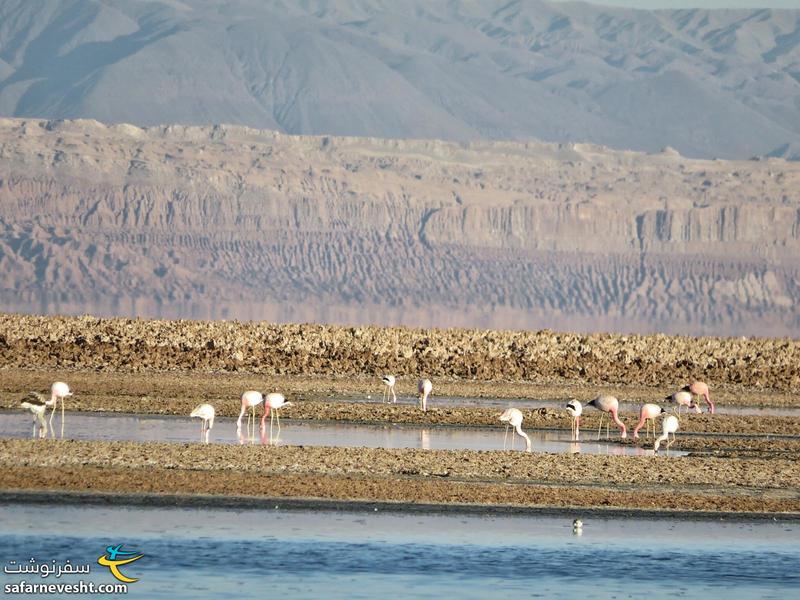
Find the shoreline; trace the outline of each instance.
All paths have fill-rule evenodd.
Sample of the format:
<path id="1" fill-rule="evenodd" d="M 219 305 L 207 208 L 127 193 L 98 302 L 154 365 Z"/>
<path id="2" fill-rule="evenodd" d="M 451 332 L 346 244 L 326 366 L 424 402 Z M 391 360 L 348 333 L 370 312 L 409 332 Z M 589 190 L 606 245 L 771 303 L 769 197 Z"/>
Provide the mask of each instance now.
<path id="1" fill-rule="evenodd" d="M 226 496 L 199 494 L 149 494 L 36 490 L 22 490 L 16 491 L 0 490 L 0 504 L 15 504 L 108 505 L 112 506 L 168 508 L 209 508 L 227 510 L 320 510 L 338 512 L 369 512 L 493 516 L 538 516 L 573 517 L 578 513 L 584 518 L 591 516 L 597 518 L 653 518 L 697 521 L 720 520 L 731 522 L 766 521 L 800 522 L 800 511 L 771 513 L 767 512 L 754 512 L 667 510 L 605 508 L 601 507 L 572 507 L 455 504 L 369 501 L 365 500 L 330 500 L 294 497 L 257 497 L 232 495 Z"/>

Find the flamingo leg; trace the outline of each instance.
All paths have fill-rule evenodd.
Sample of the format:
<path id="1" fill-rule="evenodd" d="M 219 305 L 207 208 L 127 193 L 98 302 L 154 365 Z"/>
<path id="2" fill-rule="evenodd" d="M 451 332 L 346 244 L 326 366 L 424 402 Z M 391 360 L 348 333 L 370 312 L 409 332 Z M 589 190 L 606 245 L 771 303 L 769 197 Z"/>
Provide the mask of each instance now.
<path id="1" fill-rule="evenodd" d="M 281 426 L 280 423 L 279 412 L 277 408 L 275 411 L 275 412 L 277 424 L 278 434 L 277 434 L 279 439 L 280 437 Z"/>
<path id="2" fill-rule="evenodd" d="M 271 416 L 270 425 L 270 444 L 272 444 L 273 440 L 273 432 L 274 414 L 274 410 L 272 410 L 270 416 Z"/>
<path id="3" fill-rule="evenodd" d="M 503 450 L 506 450 L 507 440 L 507 436 L 509 428 L 508 422 L 506 425 L 504 437 L 504 441 Z"/>
<path id="4" fill-rule="evenodd" d="M 64 436 L 64 409 L 65 411 L 64 402 L 64 398 L 61 398 L 61 437 L 63 440 Z"/>
<path id="5" fill-rule="evenodd" d="M 393 403 L 395 403 L 397 402 L 397 398 L 395 393 L 394 386 L 392 386 L 391 390 L 393 398 Z M 387 396 L 387 402 L 388 400 L 388 394 Z"/>
<path id="6" fill-rule="evenodd" d="M 597 438 L 599 441 L 603 421 L 605 414 L 606 413 L 601 413 L 601 416 L 599 425 L 598 429 Z"/>
<path id="7" fill-rule="evenodd" d="M 49 421 L 50 427 L 50 432 L 53 437 L 55 437 L 55 434 L 53 426 L 53 422 L 54 414 L 56 410 L 57 406 L 57 398 L 55 402 L 54 402 Z M 46 413 L 46 408 L 45 411 Z"/>

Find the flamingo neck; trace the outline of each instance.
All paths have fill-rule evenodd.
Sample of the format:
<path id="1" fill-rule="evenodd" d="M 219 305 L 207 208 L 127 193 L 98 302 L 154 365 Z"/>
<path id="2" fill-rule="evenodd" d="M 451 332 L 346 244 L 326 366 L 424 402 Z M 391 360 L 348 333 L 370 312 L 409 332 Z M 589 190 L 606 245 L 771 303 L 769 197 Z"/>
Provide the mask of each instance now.
<path id="1" fill-rule="evenodd" d="M 518 425 L 515 429 L 518 434 L 526 440 L 526 450 L 527 452 L 531 452 L 531 442 L 529 436 L 520 428 L 522 427 Z"/>
<path id="2" fill-rule="evenodd" d="M 620 429 L 622 433 L 623 437 L 627 434 L 627 429 L 623 422 L 618 418 L 617 410 L 609 411 L 611 417 L 614 422 Z"/>
<path id="3" fill-rule="evenodd" d="M 270 411 L 270 407 L 265 402 L 264 411 L 264 412 L 261 419 L 261 425 L 263 428 L 265 421 L 266 417 L 269 415 Z"/>

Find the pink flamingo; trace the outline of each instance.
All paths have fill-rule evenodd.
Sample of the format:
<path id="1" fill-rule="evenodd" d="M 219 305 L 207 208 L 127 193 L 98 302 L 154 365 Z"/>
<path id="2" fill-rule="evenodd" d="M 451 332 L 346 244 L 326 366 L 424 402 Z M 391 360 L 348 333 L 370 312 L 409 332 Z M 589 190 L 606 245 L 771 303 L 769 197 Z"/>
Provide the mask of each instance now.
<path id="1" fill-rule="evenodd" d="M 579 440 L 579 432 L 580 420 L 583 408 L 581 402 L 573 400 L 566 404 L 566 409 L 571 416 L 572 434 L 572 440 L 575 441 Z"/>
<path id="2" fill-rule="evenodd" d="M 250 435 L 250 426 L 251 418 L 252 416 L 253 428 L 253 436 L 255 432 L 255 407 L 264 401 L 264 395 L 260 392 L 251 390 L 243 393 L 241 400 L 241 410 L 237 422 L 237 435 L 241 438 L 241 421 L 243 416 L 248 408 L 251 409 L 251 414 L 248 414 L 247 426 L 248 436 Z"/>
<path id="3" fill-rule="evenodd" d="M 694 395 L 703 396 L 709 407 L 709 414 L 715 414 L 715 407 L 710 398 L 709 389 L 707 384 L 703 382 L 693 382 L 693 383 L 682 388 L 682 391 L 688 392 Z"/>
<path id="4" fill-rule="evenodd" d="M 54 382 L 51 387 L 51 399 L 47 404 L 53 407 L 49 420 L 50 428 L 52 435 L 55 436 L 52 425 L 54 414 L 59 400 L 61 400 L 61 437 L 64 438 L 64 398 L 73 395 L 69 388 L 68 384 L 61 382 Z"/>
<path id="5" fill-rule="evenodd" d="M 432 382 L 428 379 L 420 379 L 418 382 L 418 392 L 421 404 L 422 410 L 427 413 L 427 401 L 428 397 L 432 392 Z"/>
<path id="6" fill-rule="evenodd" d="M 600 423 L 598 430 L 598 438 L 599 440 L 604 414 L 609 413 L 610 417 L 621 430 L 621 438 L 627 438 L 627 430 L 625 425 L 620 420 L 618 416 L 619 406 L 619 400 L 613 396 L 607 395 L 601 395 L 588 403 L 587 406 L 592 406 L 602 412 Z M 608 436 L 608 426 L 607 424 L 607 438 Z"/>
<path id="7" fill-rule="evenodd" d="M 661 406 L 651 403 L 645 403 L 640 410 L 640 419 L 633 431 L 633 439 L 638 439 L 639 437 L 638 432 L 642 426 L 646 426 L 646 436 L 649 437 L 649 427 L 651 423 L 653 426 L 653 434 L 655 437 L 655 419 L 666 411 Z"/>
<path id="8" fill-rule="evenodd" d="M 261 420 L 260 430 L 262 434 L 262 440 L 265 429 L 265 420 L 267 415 L 270 414 L 270 443 L 272 440 L 273 422 L 277 417 L 278 433 L 278 438 L 280 435 L 280 430 L 279 409 L 289 406 L 293 406 L 291 402 L 287 402 L 283 394 L 277 393 L 271 393 L 266 396 L 264 413 Z"/>
<path id="9" fill-rule="evenodd" d="M 667 414 L 662 421 L 662 435 L 655 440 L 654 447 L 654 452 L 658 452 L 661 441 L 667 441 L 666 447 L 668 450 L 675 440 L 675 433 L 679 427 L 679 420 L 675 415 Z M 673 436 L 672 441 L 669 441 L 669 436 L 670 432 Z"/>
<path id="10" fill-rule="evenodd" d="M 526 440 L 526 451 L 531 453 L 531 442 L 529 436 L 520 428 L 523 421 L 523 414 L 518 408 L 508 408 L 499 418 L 500 421 L 506 423 L 506 429 L 504 437 L 504 451 L 506 448 L 506 440 L 509 426 L 513 427 L 515 432 Z M 514 433 L 512 433 L 512 451 L 514 446 Z"/>

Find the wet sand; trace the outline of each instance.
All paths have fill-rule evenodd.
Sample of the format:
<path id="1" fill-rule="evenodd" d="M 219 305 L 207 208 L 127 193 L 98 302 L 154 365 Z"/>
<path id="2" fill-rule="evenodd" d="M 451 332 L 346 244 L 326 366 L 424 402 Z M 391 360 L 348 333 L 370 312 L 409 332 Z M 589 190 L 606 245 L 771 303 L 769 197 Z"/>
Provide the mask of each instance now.
<path id="1" fill-rule="evenodd" d="M 85 491 L 118 493 L 235 495 L 239 496 L 423 503 L 446 503 L 542 507 L 609 507 L 630 509 L 741 512 L 800 512 L 800 465 L 795 459 L 755 459 L 692 457 L 677 458 L 534 454 L 511 452 L 443 451 L 253 446 L 206 446 L 198 444 L 0 440 L 0 488 L 9 491 Z"/>

